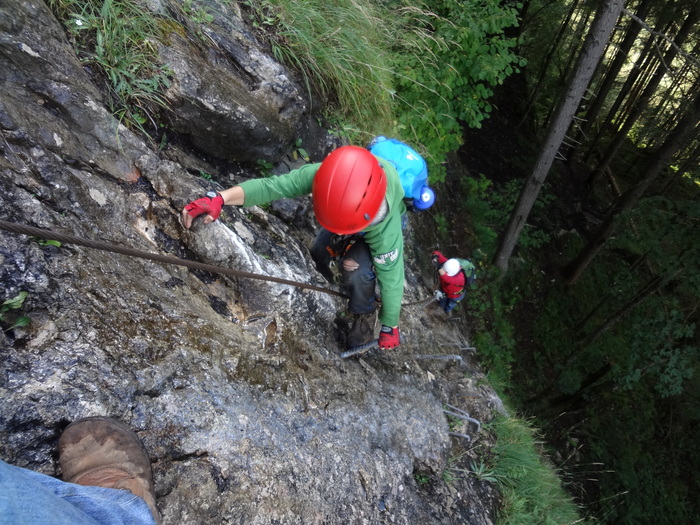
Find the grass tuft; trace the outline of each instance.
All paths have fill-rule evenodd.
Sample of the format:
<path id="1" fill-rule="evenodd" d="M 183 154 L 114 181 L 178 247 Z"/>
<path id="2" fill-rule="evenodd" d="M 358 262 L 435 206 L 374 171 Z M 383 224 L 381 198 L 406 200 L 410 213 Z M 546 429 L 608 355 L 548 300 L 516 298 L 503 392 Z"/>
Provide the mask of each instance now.
<path id="1" fill-rule="evenodd" d="M 541 452 L 542 448 L 534 429 L 521 419 L 509 417 L 498 417 L 492 424 L 497 440 L 493 450 L 494 456 L 488 476 L 497 479 L 502 495 L 502 506 L 499 523 L 503 525 L 535 524 L 560 525 L 582 523 L 578 509 L 564 489 L 554 467 Z"/>
<path id="2" fill-rule="evenodd" d="M 153 115 L 159 108 L 164 108 L 168 106 L 162 95 L 169 85 L 169 70 L 159 64 L 155 43 L 161 34 L 157 18 L 133 1 L 127 0 L 49 0 L 48 4 L 56 16 L 63 24 L 83 64 L 93 66 L 95 73 L 102 77 L 107 87 L 107 104 L 112 114 L 128 127 L 139 130 L 147 134 L 144 126 L 150 121 L 153 127 L 158 128 Z"/>

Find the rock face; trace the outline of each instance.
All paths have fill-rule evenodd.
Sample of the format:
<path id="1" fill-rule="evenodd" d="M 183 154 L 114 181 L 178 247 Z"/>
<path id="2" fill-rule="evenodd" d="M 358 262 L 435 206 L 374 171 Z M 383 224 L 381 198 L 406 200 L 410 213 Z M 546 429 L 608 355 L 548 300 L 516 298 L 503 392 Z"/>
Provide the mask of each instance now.
<path id="1" fill-rule="evenodd" d="M 341 360 L 336 314 L 344 312 L 344 301 L 336 296 L 258 280 L 244 280 L 68 244 L 59 246 L 0 229 L 0 303 L 27 291 L 22 309 L 3 312 L 0 351 L 3 373 L 0 377 L 0 458 L 10 463 L 60 477 L 55 448 L 62 429 L 75 418 L 103 414 L 121 419 L 139 434 L 151 458 L 163 523 L 329 524 L 368 523 L 493 523 L 497 502 L 493 487 L 467 474 L 469 459 L 489 449 L 488 433 L 469 422 L 448 423 L 442 406 L 452 404 L 483 422 L 490 420 L 500 401 L 485 384 L 470 351 L 462 319 L 448 320 L 432 306 L 404 306 L 401 324 L 404 343 L 396 352 L 371 351 L 360 358 Z M 0 218 L 76 236 L 327 287 L 307 255 L 315 226 L 307 197 L 281 203 L 268 209 L 227 209 L 219 222 L 183 231 L 178 220 L 182 206 L 215 183 L 190 176 L 181 164 L 167 159 L 115 121 L 100 104 L 101 97 L 70 48 L 60 26 L 43 3 L 6 0 L 0 8 Z M 210 27 L 217 54 L 232 46 L 265 65 L 273 80 L 243 83 L 251 92 L 238 99 L 225 89 L 206 96 L 226 119 L 253 116 L 248 131 L 239 130 L 250 149 L 221 151 L 221 145 L 237 140 L 214 127 L 199 153 L 241 161 L 280 156 L 302 122 L 303 103 L 288 73 L 251 42 L 233 39 L 230 26 L 218 33 Z M 203 64 L 176 43 L 161 55 L 166 59 L 179 52 L 180 70 L 195 84 L 210 74 L 211 87 L 241 73 L 231 66 Z M 405 303 L 429 297 L 431 276 L 423 261 L 408 257 Z M 184 101 L 171 118 L 194 133 L 212 124 L 206 113 L 189 111 L 198 104 Z M 408 253 L 422 253 L 415 232 L 421 224 L 412 216 L 406 239 Z M 30 325 L 9 328 L 18 314 L 29 315 Z M 181 81 L 176 98 L 188 99 Z M 234 178 L 253 177 L 254 173 L 242 170 Z M 269 107 L 287 108 L 272 116 Z M 228 184 L 231 173 L 218 174 Z M 438 354 L 462 355 L 443 360 Z M 267 110 L 257 103 L 267 97 Z"/>
<path id="2" fill-rule="evenodd" d="M 296 137 L 299 120 L 307 108 L 300 89 L 291 79 L 284 68 L 261 50 L 253 35 L 243 24 L 237 2 L 203 2 L 212 22 L 192 28 L 201 34 L 201 39 L 170 33 L 167 43 L 159 45 L 162 60 L 167 63 L 173 74 L 173 81 L 167 95 L 173 107 L 169 120 L 172 128 L 186 135 L 203 152 L 216 157 L 254 162 L 260 160 L 277 161 Z M 178 13 L 177 5 L 170 5 L 169 12 Z M 179 20 L 186 26 L 190 25 L 185 17 L 179 16 Z M 209 45 L 201 50 L 204 38 Z"/>

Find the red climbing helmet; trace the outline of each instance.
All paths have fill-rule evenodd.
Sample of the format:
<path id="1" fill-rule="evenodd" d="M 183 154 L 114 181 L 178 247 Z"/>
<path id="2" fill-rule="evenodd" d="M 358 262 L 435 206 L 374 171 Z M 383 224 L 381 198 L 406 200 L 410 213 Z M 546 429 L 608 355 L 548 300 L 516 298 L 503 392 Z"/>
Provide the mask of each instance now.
<path id="1" fill-rule="evenodd" d="M 350 234 L 359 232 L 369 225 L 376 216 L 385 197 L 387 185 L 386 176 L 376 157 L 364 148 L 353 146 L 344 146 L 335 150 L 325 158 L 314 177 L 312 190 L 314 209 L 318 222 L 326 229 L 337 234 Z"/>

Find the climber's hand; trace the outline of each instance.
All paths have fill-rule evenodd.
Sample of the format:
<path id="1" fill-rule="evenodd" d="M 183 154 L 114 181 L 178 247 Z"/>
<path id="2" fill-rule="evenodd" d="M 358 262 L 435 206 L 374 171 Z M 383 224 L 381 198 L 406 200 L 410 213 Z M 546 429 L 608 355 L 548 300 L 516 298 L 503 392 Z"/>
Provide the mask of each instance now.
<path id="1" fill-rule="evenodd" d="M 212 222 L 219 218 L 224 202 L 222 195 L 217 192 L 209 192 L 203 197 L 191 202 L 185 206 L 182 212 L 182 222 L 185 228 L 190 228 L 194 218 L 205 213 L 208 214 L 204 218 L 204 223 L 207 224 Z"/>
<path id="2" fill-rule="evenodd" d="M 385 349 L 394 349 L 400 345 L 400 338 L 399 331 L 398 327 L 389 327 L 383 324 L 380 331 L 379 340 L 379 348 L 384 350 Z"/>

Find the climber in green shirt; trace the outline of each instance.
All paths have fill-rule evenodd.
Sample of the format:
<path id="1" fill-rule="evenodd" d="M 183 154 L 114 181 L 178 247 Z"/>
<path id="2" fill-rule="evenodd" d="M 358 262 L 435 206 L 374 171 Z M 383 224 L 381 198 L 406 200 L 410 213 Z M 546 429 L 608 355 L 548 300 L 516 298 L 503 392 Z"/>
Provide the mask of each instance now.
<path id="1" fill-rule="evenodd" d="M 396 169 L 388 162 L 371 154 L 367 149 L 354 146 L 344 146 L 335 150 L 320 163 L 306 165 L 284 175 L 247 181 L 218 193 L 212 193 L 189 204 L 182 211 L 183 224 L 188 229 L 195 217 L 205 213 L 204 222 L 209 223 L 218 218 L 223 205 L 237 205 L 246 207 L 264 204 L 280 198 L 292 198 L 312 193 L 315 216 L 322 227 L 311 250 L 317 269 L 330 281 L 335 280 L 329 264 L 335 259 L 339 264 L 341 284 L 350 294 L 348 309 L 355 316 L 348 336 L 347 345 L 349 349 L 360 347 L 374 340 L 375 280 L 381 296 L 379 346 L 382 350 L 396 348 L 400 343 L 398 325 L 403 294 L 404 276 L 402 220 L 406 211 L 402 186 Z"/>

